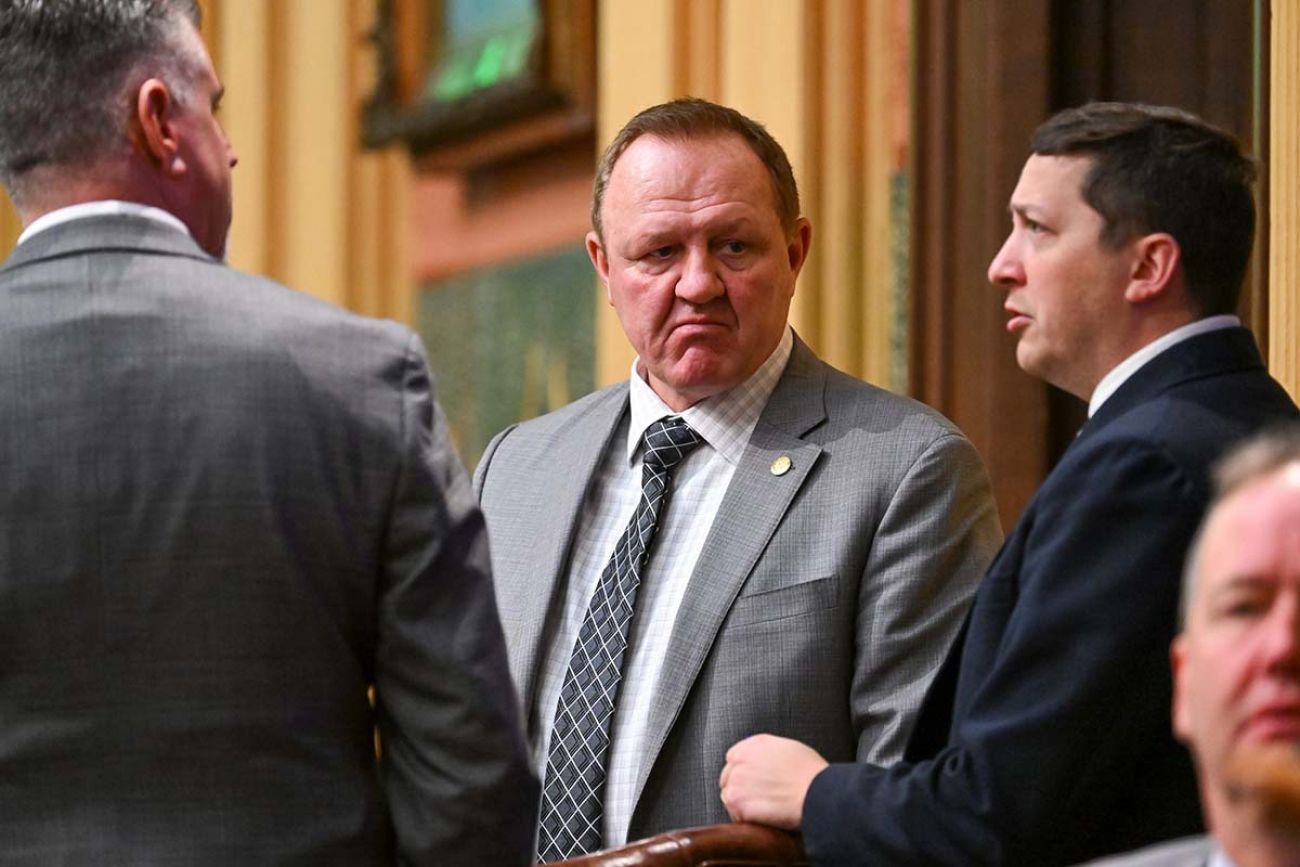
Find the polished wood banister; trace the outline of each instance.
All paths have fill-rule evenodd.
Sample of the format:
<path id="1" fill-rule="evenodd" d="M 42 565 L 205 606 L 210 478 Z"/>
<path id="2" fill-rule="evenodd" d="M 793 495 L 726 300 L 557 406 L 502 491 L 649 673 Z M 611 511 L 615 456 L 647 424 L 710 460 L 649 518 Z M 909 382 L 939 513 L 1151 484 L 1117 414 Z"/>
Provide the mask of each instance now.
<path id="1" fill-rule="evenodd" d="M 807 863 L 799 837 L 788 832 L 753 823 L 736 823 L 701 827 L 668 832 L 615 849 L 554 863 L 551 867 L 798 867 Z"/>

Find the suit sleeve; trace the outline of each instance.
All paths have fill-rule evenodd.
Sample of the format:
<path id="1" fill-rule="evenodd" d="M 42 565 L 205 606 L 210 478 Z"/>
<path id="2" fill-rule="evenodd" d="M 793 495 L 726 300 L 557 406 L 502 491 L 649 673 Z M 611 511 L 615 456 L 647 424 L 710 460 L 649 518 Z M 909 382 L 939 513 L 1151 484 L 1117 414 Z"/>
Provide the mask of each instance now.
<path id="1" fill-rule="evenodd" d="M 444 417 L 434 401 L 422 345 L 412 336 L 406 359 L 402 395 L 402 464 L 393 495 L 378 610 L 375 692 L 381 743 L 381 774 L 395 831 L 399 863 L 425 865 L 524 865 L 532 862 L 538 784 L 530 767 L 490 576 L 486 530 L 465 472 L 451 448 Z"/>
<path id="2" fill-rule="evenodd" d="M 945 433 L 934 440 L 906 471 L 878 524 L 859 589 L 857 624 L 858 637 L 851 705 L 858 740 L 857 760 L 889 765 L 901 758 L 925 691 L 947 654 L 978 583 L 1003 538 L 989 482 L 976 450 L 963 436 Z"/>
<path id="3" fill-rule="evenodd" d="M 1145 442 L 1113 443 L 1071 462 L 1073 475 L 1051 480 L 1016 532 L 1026 534 L 1016 574 L 981 591 L 975 611 L 1010 608 L 993 664 L 958 715 L 949 743 L 933 759 L 886 768 L 864 765 L 834 764 L 815 778 L 804 804 L 803 826 L 806 849 L 817 865 L 1052 864 L 1062 858 L 1061 817 L 1099 815 L 1157 738 L 1169 739 L 1168 645 L 1173 633 L 1183 555 L 1203 509 L 1205 494 L 1174 460 Z"/>

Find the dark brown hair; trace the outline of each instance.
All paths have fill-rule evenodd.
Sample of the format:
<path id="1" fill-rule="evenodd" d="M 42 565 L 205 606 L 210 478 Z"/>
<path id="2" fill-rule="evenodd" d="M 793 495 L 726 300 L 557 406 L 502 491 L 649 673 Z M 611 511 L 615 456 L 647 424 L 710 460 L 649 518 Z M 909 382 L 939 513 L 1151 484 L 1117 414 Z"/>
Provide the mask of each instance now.
<path id="1" fill-rule="evenodd" d="M 1101 241 L 1114 248 L 1141 234 L 1168 232 L 1179 245 L 1188 293 L 1200 316 L 1234 312 L 1253 242 L 1256 215 L 1251 187 L 1256 168 L 1232 136 L 1181 109 L 1128 103 L 1092 103 L 1060 112 L 1039 127 L 1032 139 L 1033 153 L 1045 156 L 1088 156 L 1093 162 L 1081 188 L 1084 200 L 1102 216 L 1105 224 Z"/>

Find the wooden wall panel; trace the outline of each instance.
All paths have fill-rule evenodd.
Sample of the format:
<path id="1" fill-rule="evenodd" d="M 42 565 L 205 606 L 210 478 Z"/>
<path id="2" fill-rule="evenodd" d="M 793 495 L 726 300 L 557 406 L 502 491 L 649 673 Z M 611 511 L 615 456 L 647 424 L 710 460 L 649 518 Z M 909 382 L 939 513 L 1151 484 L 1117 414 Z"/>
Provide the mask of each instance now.
<path id="1" fill-rule="evenodd" d="M 987 283 L 987 267 L 1008 232 L 1007 202 L 1027 154 L 1029 134 L 1047 113 L 1049 94 L 1043 67 L 1050 35 L 1048 0 L 917 0 L 917 78 L 914 94 L 915 192 L 912 229 L 911 387 L 914 395 L 948 415 L 969 436 L 981 454 L 992 477 L 1004 526 L 1012 525 L 1049 467 L 1044 434 L 1048 418 L 1045 387 L 1016 368 L 1013 341 L 1006 333 L 1001 294 Z"/>
<path id="2" fill-rule="evenodd" d="M 1271 36 L 1271 165 L 1269 274 L 1271 278 L 1269 301 L 1269 368 L 1295 398 L 1300 401 L 1300 199 L 1295 195 L 1300 186 L 1300 7 L 1290 2 L 1274 3 Z"/>

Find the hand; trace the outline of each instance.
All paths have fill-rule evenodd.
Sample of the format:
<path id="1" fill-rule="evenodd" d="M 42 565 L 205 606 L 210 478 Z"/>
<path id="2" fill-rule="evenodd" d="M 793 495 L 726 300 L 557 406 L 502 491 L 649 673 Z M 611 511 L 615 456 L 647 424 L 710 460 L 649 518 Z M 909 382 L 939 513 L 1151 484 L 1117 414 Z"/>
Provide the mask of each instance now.
<path id="1" fill-rule="evenodd" d="M 819 753 L 797 741 L 761 733 L 738 742 L 726 753 L 726 762 L 719 781 L 722 802 L 733 821 L 751 821 L 791 830 L 798 830 L 801 823 L 804 800 L 813 778 L 829 764 Z"/>

